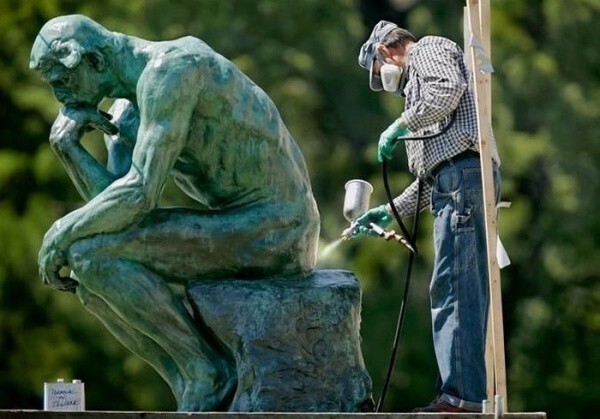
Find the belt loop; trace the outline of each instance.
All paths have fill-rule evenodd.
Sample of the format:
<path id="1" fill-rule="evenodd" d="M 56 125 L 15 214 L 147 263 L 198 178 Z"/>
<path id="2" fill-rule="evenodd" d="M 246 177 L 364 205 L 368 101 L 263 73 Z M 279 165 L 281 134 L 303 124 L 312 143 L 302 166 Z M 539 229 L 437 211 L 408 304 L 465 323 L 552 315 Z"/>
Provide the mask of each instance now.
<path id="1" fill-rule="evenodd" d="M 449 158 L 446 160 L 447 164 L 451 167 L 454 167 L 455 165 L 454 159 L 453 158 Z"/>

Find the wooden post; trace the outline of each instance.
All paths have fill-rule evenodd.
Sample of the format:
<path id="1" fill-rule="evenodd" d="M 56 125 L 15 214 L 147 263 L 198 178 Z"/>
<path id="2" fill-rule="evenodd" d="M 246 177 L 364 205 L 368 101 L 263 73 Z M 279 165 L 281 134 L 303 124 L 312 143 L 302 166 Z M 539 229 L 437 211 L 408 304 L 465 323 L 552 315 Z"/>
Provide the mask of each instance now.
<path id="1" fill-rule="evenodd" d="M 477 113 L 478 131 L 481 160 L 483 194 L 486 232 L 486 245 L 488 264 L 490 303 L 488 327 L 491 324 L 495 393 L 503 403 L 499 411 L 507 411 L 505 357 L 500 272 L 496 256 L 497 234 L 497 216 L 493 175 L 493 166 L 490 148 L 491 126 L 491 76 L 489 71 L 482 71 L 480 59 L 487 57 L 490 61 L 490 9 L 489 0 L 466 0 L 469 36 L 469 57 L 472 70 Z"/>
<path id="2" fill-rule="evenodd" d="M 494 363 L 494 350 L 493 323 L 492 308 L 488 312 L 486 340 L 486 350 L 485 357 L 487 376 L 487 381 L 486 385 L 490 411 L 495 411 L 495 407 L 496 373 Z M 490 1 L 479 1 L 479 26 L 482 48 L 487 52 L 491 63 Z M 488 110 L 489 135 L 493 135 L 492 116 L 492 92 L 491 75 L 490 82 L 485 84 L 483 91 L 484 99 L 487 104 Z M 490 292 L 491 290 L 491 282 L 490 284 Z M 507 400 L 505 395 L 504 400 Z"/>
<path id="3" fill-rule="evenodd" d="M 487 320 L 487 328 L 485 350 L 486 387 L 487 403 L 486 407 L 488 411 L 484 411 L 483 413 L 494 412 L 495 386 L 494 357 L 493 350 L 493 342 L 492 331 L 493 327 L 491 321 L 491 315 L 488 315 Z M 468 69 L 473 69 L 470 51 L 470 44 L 471 32 L 469 28 L 469 19 L 467 6 L 463 7 L 463 42 L 465 54 L 465 63 Z M 491 92 L 486 88 L 486 93 L 489 100 L 487 102 L 490 110 L 491 108 Z"/>

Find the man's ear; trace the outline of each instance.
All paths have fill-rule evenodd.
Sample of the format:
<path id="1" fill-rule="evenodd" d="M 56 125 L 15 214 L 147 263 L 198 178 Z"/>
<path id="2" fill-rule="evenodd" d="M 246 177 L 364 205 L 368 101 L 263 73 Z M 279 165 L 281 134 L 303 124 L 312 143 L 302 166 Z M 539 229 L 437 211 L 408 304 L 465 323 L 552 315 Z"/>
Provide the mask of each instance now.
<path id="1" fill-rule="evenodd" d="M 389 58 L 391 54 L 390 53 L 387 47 L 382 44 L 379 44 L 377 47 L 377 51 L 379 55 L 385 59 L 385 58 Z"/>
<path id="2" fill-rule="evenodd" d="M 99 53 L 95 52 L 90 52 L 85 55 L 85 58 L 92 67 L 98 72 L 102 72 L 104 69 L 105 64 L 103 56 Z"/>

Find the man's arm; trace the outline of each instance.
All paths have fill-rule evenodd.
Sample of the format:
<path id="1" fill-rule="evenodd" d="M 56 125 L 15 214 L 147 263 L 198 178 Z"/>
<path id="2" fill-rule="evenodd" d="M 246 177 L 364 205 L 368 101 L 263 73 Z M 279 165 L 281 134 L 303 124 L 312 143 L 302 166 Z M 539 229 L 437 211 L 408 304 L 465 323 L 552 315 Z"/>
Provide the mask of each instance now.
<path id="1" fill-rule="evenodd" d="M 417 203 L 418 180 L 416 180 L 404 190 L 401 195 L 400 195 L 394 199 L 394 204 L 400 216 L 404 218 L 405 217 L 414 216 Z M 421 211 L 429 205 L 431 193 L 431 186 L 426 182 L 422 182 L 422 188 L 420 193 L 419 206 L 419 211 Z M 390 206 L 387 203 L 386 208 L 391 215 L 392 212 Z"/>
<path id="2" fill-rule="evenodd" d="M 412 133 L 442 120 L 450 115 L 458 106 L 460 99 L 467 87 L 467 81 L 462 73 L 460 64 L 464 56 L 456 45 L 450 41 L 442 44 L 430 44 L 425 46 L 413 56 L 410 65 L 413 66 L 419 77 L 420 99 L 415 103 L 411 104 L 410 108 L 404 111 L 401 117 L 401 121 Z"/>

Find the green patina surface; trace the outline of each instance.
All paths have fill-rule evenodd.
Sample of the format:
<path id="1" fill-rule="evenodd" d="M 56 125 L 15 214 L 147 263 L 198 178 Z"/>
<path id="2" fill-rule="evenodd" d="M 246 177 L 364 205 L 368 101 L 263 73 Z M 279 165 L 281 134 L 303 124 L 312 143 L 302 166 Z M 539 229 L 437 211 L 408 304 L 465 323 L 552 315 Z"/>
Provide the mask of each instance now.
<path id="1" fill-rule="evenodd" d="M 232 278 L 304 277 L 314 269 L 319 229 L 319 216 L 302 155 L 270 98 L 232 63 L 193 36 L 164 42 L 152 42 L 110 31 L 85 16 L 73 15 L 52 19 L 42 28 L 32 48 L 30 67 L 36 70 L 49 82 L 57 99 L 65 105 L 57 117 L 50 134 L 50 143 L 87 204 L 57 221 L 46 234 L 39 255 L 40 274 L 45 284 L 60 290 L 75 292 L 87 308 L 126 346 L 150 363 L 167 381 L 177 399 L 179 410 L 189 411 L 225 409 L 237 383 L 231 353 L 215 342 L 211 332 L 194 320 L 183 299 L 173 289 L 201 279 Z M 186 208 L 159 208 L 157 204 L 168 176 L 189 196 L 207 207 L 205 211 Z M 109 164 L 101 165 L 79 142 L 89 126 L 105 130 Z M 96 107 L 105 97 L 116 98 L 111 122 Z M 71 277 L 61 276 L 59 271 L 67 266 L 72 272 Z"/>
<path id="2" fill-rule="evenodd" d="M 251 281 L 237 280 L 208 280 L 198 281 L 187 288 L 190 301 L 207 326 L 212 329 L 234 356 L 238 380 L 238 385 L 230 407 L 231 411 L 252 412 L 298 411 L 303 412 L 370 412 L 375 407 L 371 395 L 371 380 L 363 362 L 360 343 L 361 290 L 357 279 L 351 272 L 336 270 L 319 270 L 301 280 L 291 281 L 285 277 Z"/>

